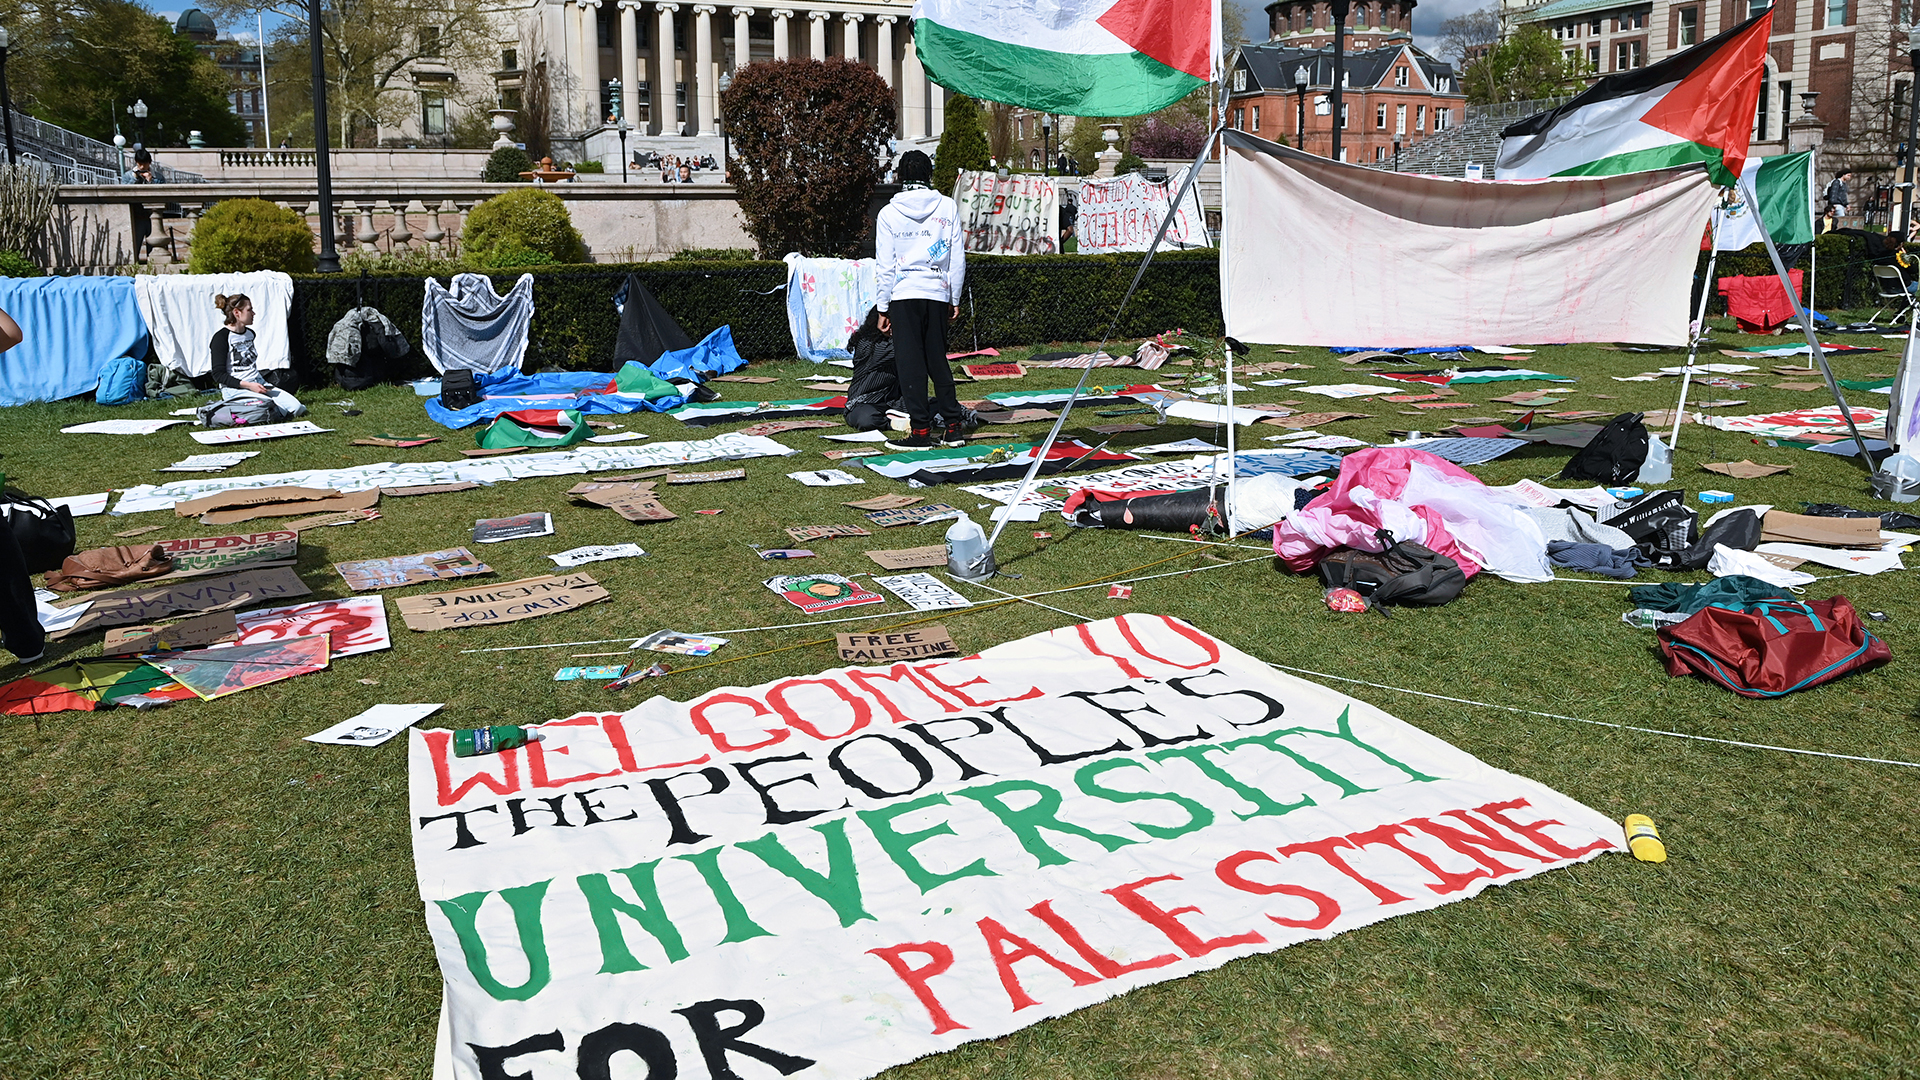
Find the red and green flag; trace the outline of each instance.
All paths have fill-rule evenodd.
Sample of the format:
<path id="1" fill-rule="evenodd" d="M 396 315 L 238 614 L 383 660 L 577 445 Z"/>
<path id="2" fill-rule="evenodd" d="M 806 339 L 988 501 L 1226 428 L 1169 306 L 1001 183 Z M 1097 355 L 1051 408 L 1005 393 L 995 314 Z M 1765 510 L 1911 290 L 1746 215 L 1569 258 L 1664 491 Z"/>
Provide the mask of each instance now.
<path id="1" fill-rule="evenodd" d="M 1073 116 L 1133 116 L 1162 109 L 1212 81 L 1220 68 L 1220 0 L 1003 0 L 918 0 L 914 8 L 913 42 L 931 79 L 948 90 L 984 100 Z"/>
<path id="2" fill-rule="evenodd" d="M 1503 129 L 1495 176 L 1499 179 L 1535 179 L 1560 176 L 1614 175 L 1704 162 L 1716 185 L 1733 186 L 1745 163 L 1774 13 L 1770 9 L 1699 45 L 1655 65 L 1606 77 L 1566 104 Z"/>

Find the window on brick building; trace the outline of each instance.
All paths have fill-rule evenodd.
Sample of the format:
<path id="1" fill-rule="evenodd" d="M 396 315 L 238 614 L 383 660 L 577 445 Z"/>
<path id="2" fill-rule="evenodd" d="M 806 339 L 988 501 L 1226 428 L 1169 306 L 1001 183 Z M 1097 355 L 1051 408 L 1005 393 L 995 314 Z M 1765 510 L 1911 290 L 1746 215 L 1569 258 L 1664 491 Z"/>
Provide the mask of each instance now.
<path id="1" fill-rule="evenodd" d="M 1251 116 L 1252 130 L 1258 132 L 1261 127 L 1261 107 L 1256 105 L 1252 107 Z"/>
<path id="2" fill-rule="evenodd" d="M 1678 13 L 1677 42 L 1679 46 L 1690 46 L 1696 44 L 1698 40 L 1699 18 L 1700 11 L 1697 7 L 1682 8 Z"/>
<path id="3" fill-rule="evenodd" d="M 1588 63 L 1591 69 L 1598 72 L 1601 62 L 1601 46 L 1596 44 L 1588 47 Z"/>
<path id="4" fill-rule="evenodd" d="M 1233 128 L 1236 130 L 1245 130 L 1244 119 L 1245 108 L 1235 108 L 1233 111 Z"/>
<path id="5" fill-rule="evenodd" d="M 1427 107 L 1423 105 L 1416 107 L 1415 120 L 1415 131 L 1423 131 L 1426 129 L 1426 119 Z"/>
<path id="6" fill-rule="evenodd" d="M 1395 112 L 1395 134 L 1404 136 L 1407 132 L 1407 106 L 1397 104 Z"/>
<path id="7" fill-rule="evenodd" d="M 1639 41 L 1619 43 L 1616 47 L 1616 69 L 1621 71 L 1635 69 L 1644 66 L 1644 43 Z"/>
<path id="8" fill-rule="evenodd" d="M 1386 129 L 1387 108 L 1385 104 L 1376 105 L 1376 130 L 1382 130 Z"/>
<path id="9" fill-rule="evenodd" d="M 1830 27 L 1838 27 L 1847 25 L 1847 0 L 1827 0 L 1826 7 L 1826 19 L 1825 26 Z"/>
<path id="10" fill-rule="evenodd" d="M 1409 85 L 1409 70 L 1405 65 L 1396 67 L 1395 72 L 1395 85 L 1398 87 L 1405 87 Z"/>
<path id="11" fill-rule="evenodd" d="M 1436 108 L 1434 112 L 1434 131 L 1446 130 L 1451 122 L 1452 112 L 1451 108 Z"/>

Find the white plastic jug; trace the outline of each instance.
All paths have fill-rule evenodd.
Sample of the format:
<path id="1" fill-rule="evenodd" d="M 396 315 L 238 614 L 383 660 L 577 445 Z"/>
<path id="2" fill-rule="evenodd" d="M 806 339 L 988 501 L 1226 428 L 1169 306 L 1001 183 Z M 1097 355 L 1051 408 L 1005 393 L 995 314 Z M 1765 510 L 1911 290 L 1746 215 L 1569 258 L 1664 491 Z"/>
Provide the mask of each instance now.
<path id="1" fill-rule="evenodd" d="M 991 549 L 987 547 L 983 530 L 969 517 L 962 515 L 950 526 L 945 535 L 948 558 L 948 572 L 954 577 L 970 581 L 986 580 L 997 572 Z"/>
<path id="2" fill-rule="evenodd" d="M 1672 477 L 1671 452 L 1656 435 L 1650 435 L 1647 456 L 1636 477 L 1636 482 L 1643 484 L 1660 484 L 1670 482 Z"/>
<path id="3" fill-rule="evenodd" d="M 1880 468 L 1873 478 L 1872 486 L 1875 494 L 1899 503 L 1909 503 L 1920 499 L 1920 458 L 1910 446 L 1882 461 Z"/>

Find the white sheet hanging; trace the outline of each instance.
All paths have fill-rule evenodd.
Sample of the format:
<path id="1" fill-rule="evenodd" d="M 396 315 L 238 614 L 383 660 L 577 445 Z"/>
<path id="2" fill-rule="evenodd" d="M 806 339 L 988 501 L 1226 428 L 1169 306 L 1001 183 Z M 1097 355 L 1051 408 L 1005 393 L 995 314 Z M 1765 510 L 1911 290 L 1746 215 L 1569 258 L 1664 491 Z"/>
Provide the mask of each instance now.
<path id="1" fill-rule="evenodd" d="M 149 330 L 154 354 L 159 362 L 190 377 L 206 375 L 211 369 L 210 343 L 214 333 L 224 326 L 225 317 L 214 304 L 215 295 L 246 294 L 256 312 L 254 324 L 259 367 L 270 371 L 290 368 L 290 338 L 288 325 L 293 289 L 290 276 L 277 270 L 225 274 L 140 274 L 133 277 L 136 305 Z"/>

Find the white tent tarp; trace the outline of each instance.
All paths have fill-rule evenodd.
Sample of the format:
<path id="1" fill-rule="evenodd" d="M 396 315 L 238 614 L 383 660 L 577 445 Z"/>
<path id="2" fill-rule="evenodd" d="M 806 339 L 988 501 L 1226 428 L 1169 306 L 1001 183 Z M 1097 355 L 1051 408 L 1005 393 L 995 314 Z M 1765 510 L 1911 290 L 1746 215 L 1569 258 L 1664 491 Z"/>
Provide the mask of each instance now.
<path id="1" fill-rule="evenodd" d="M 1605 177 L 1527 181 L 1471 181 L 1382 172 L 1321 159 L 1231 130 L 1223 135 L 1225 154 L 1222 282 L 1227 334 L 1247 342 L 1340 346 L 1411 347 L 1508 340 L 1517 344 L 1626 341 L 1668 345 L 1687 344 L 1692 275 L 1715 194 L 1703 169 L 1690 167 Z"/>

